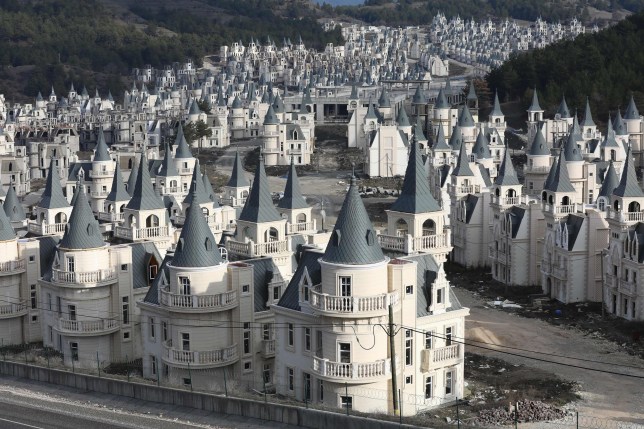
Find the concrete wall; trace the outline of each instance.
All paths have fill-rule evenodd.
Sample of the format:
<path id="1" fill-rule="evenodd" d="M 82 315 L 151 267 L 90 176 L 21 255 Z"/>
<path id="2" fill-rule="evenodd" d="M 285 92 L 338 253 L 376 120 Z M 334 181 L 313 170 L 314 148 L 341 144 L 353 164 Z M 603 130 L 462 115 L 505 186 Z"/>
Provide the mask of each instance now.
<path id="1" fill-rule="evenodd" d="M 0 366 L 0 374 L 8 375 L 81 389 L 122 396 L 126 396 L 147 401 L 182 406 L 224 414 L 234 415 L 278 422 L 314 429 L 325 429 L 331 427 L 381 429 L 405 428 L 413 429 L 418 427 L 409 425 L 401 425 L 397 422 L 381 421 L 374 419 L 291 406 L 239 398 L 232 398 L 223 396 L 148 385 L 67 372 L 13 362 L 1 361 Z"/>

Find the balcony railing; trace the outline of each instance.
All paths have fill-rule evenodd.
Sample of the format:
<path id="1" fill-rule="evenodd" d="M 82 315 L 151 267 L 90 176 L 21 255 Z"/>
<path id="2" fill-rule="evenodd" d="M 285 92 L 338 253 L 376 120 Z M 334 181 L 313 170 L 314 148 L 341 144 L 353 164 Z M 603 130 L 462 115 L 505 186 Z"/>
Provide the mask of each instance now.
<path id="1" fill-rule="evenodd" d="M 614 275 L 606 273 L 605 276 L 606 286 L 613 288 L 619 287 L 618 286 L 618 280 Z"/>
<path id="2" fill-rule="evenodd" d="M 19 302 L 0 305 L 0 319 L 16 317 L 22 316 L 28 313 L 28 306 L 27 301 L 21 301 Z"/>
<path id="3" fill-rule="evenodd" d="M 576 204 L 564 205 L 559 205 L 543 204 L 543 211 L 550 213 L 563 215 L 568 214 L 573 214 L 583 209 L 583 205 Z"/>
<path id="4" fill-rule="evenodd" d="M 426 372 L 439 367 L 451 366 L 460 362 L 461 360 L 461 344 L 455 344 L 434 349 L 421 350 L 421 369 Z"/>
<path id="5" fill-rule="evenodd" d="M 212 295 L 187 295 L 170 293 L 167 287 L 161 290 L 161 305 L 181 311 L 221 311 L 233 308 L 237 305 L 238 301 L 237 296 L 237 291 L 230 291 Z"/>
<path id="6" fill-rule="evenodd" d="M 182 167 L 178 169 L 178 172 L 181 176 L 181 174 L 185 175 L 187 174 L 191 174 L 193 173 L 193 169 L 192 168 L 184 167 L 186 168 Z"/>
<path id="7" fill-rule="evenodd" d="M 449 233 L 441 233 L 443 234 L 428 235 L 417 237 L 413 239 L 413 250 L 418 252 L 426 250 L 444 248 L 451 246 Z"/>
<path id="8" fill-rule="evenodd" d="M 313 357 L 313 371 L 320 377 L 333 381 L 346 382 L 365 382 L 387 377 L 391 375 L 390 359 L 384 359 L 371 362 L 364 362 L 344 363 L 331 361 L 317 357 Z"/>
<path id="9" fill-rule="evenodd" d="M 316 224 L 315 220 L 309 222 L 291 223 L 287 223 L 287 234 L 294 234 L 313 231 L 316 231 Z"/>
<path id="10" fill-rule="evenodd" d="M 382 248 L 389 250 L 408 253 L 417 252 L 421 252 L 435 249 L 448 248 L 451 246 L 450 233 L 443 233 L 412 238 L 406 234 L 401 236 L 395 236 L 380 234 L 378 236 L 379 243 Z"/>
<path id="11" fill-rule="evenodd" d="M 17 273 L 25 271 L 25 259 L 17 259 L 9 261 L 0 262 L 0 275 L 3 275 Z"/>
<path id="12" fill-rule="evenodd" d="M 94 178 L 110 178 L 114 176 L 114 170 L 97 171 L 91 170 L 89 172 L 89 177 Z"/>
<path id="13" fill-rule="evenodd" d="M 288 251 L 288 241 L 284 240 L 280 241 L 273 241 L 265 243 L 256 244 L 252 242 L 241 242 L 233 240 L 228 240 L 226 243 L 227 250 L 231 253 L 249 257 L 262 256 L 266 255 L 284 253 Z"/>
<path id="14" fill-rule="evenodd" d="M 538 173 L 545 174 L 549 173 L 549 172 L 551 168 L 550 166 L 525 166 L 525 168 L 524 172 L 527 173 Z"/>
<path id="15" fill-rule="evenodd" d="M 319 285 L 311 291 L 311 297 L 310 304 L 313 309 L 318 312 L 333 315 L 352 316 L 361 317 L 368 314 L 383 313 L 388 310 L 389 305 L 396 305 L 399 301 L 397 292 L 368 296 L 340 296 L 324 294 L 319 292 Z"/>
<path id="16" fill-rule="evenodd" d="M 500 205 L 504 205 L 508 206 L 517 205 L 521 203 L 521 198 L 517 196 L 513 197 L 507 197 L 493 196 L 491 201 L 495 204 Z"/>
<path id="17" fill-rule="evenodd" d="M 630 295 L 635 296 L 637 292 L 637 283 L 632 281 L 622 280 L 620 280 L 619 285 L 619 291 Z"/>
<path id="18" fill-rule="evenodd" d="M 262 340 L 262 357 L 267 358 L 276 356 L 275 355 L 276 345 L 274 339 L 271 339 L 267 340 Z"/>
<path id="19" fill-rule="evenodd" d="M 455 193 L 456 195 L 460 195 L 480 193 L 480 185 L 472 185 L 454 186 L 450 184 L 448 187 L 448 191 Z"/>
<path id="20" fill-rule="evenodd" d="M 541 267 L 541 271 L 545 274 L 547 275 L 551 274 L 552 270 L 552 265 L 550 261 L 542 261 Z"/>
<path id="21" fill-rule="evenodd" d="M 171 340 L 164 343 L 164 361 L 172 365 L 184 367 L 199 367 L 204 368 L 209 367 L 211 368 L 229 365 L 237 362 L 239 358 L 236 344 L 226 348 L 214 350 L 208 350 L 196 351 L 176 349 L 172 347 L 172 342 Z"/>
<path id="22" fill-rule="evenodd" d="M 105 190 L 101 190 L 99 191 L 91 191 L 90 195 L 94 198 L 104 198 L 108 196 L 109 195 L 109 191 Z"/>
<path id="23" fill-rule="evenodd" d="M 612 208 L 608 207 L 607 212 L 608 218 L 621 222 L 628 223 L 644 222 L 644 212 L 626 212 L 619 210 L 616 211 Z"/>
<path id="24" fill-rule="evenodd" d="M 65 231 L 66 222 L 62 223 L 58 223 L 50 224 L 30 222 L 28 225 L 28 231 L 34 234 L 41 235 L 50 235 L 63 234 Z"/>
<path id="25" fill-rule="evenodd" d="M 567 271 L 567 267 L 565 266 L 561 266 L 557 265 L 552 267 L 552 275 L 560 279 L 566 279 Z"/>
<path id="26" fill-rule="evenodd" d="M 99 212 L 98 215 L 98 219 L 103 221 L 114 222 L 123 222 L 124 218 L 124 213 Z"/>
<path id="27" fill-rule="evenodd" d="M 117 276 L 115 270 L 109 269 L 91 271 L 85 272 L 67 271 L 56 269 L 52 269 L 52 282 L 63 284 L 78 285 L 88 285 L 106 283 L 116 280 Z"/>
<path id="28" fill-rule="evenodd" d="M 60 318 L 58 321 L 58 330 L 61 332 L 82 335 L 105 335 L 116 331 L 120 328 L 119 321 L 115 319 L 76 320 L 72 320 Z"/>
<path id="29" fill-rule="evenodd" d="M 167 226 L 161 227 L 135 228 L 117 226 L 115 229 L 115 236 L 126 239 L 135 240 L 147 239 L 160 237 L 165 238 L 169 236 L 169 229 Z"/>

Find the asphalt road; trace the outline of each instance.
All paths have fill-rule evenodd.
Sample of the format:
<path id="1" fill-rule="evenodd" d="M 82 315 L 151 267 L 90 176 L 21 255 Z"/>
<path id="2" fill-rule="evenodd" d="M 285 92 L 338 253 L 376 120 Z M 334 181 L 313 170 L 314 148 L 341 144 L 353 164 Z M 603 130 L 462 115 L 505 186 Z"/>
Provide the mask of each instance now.
<path id="1" fill-rule="evenodd" d="M 117 422 L 105 423 L 95 421 L 84 417 L 62 414 L 55 411 L 44 410 L 13 404 L 6 403 L 0 400 L 0 427 L 7 429 L 21 429 L 25 428 L 52 429 L 78 429 L 90 427 L 94 429 L 125 428 L 131 426 L 123 426 Z"/>

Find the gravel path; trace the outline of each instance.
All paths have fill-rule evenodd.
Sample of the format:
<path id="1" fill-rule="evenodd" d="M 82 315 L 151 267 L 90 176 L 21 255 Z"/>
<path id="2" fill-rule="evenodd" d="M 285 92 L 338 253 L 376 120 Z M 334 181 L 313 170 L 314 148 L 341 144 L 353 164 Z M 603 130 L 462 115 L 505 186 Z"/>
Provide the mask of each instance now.
<path id="1" fill-rule="evenodd" d="M 523 318 L 503 310 L 486 308 L 482 299 L 463 289 L 455 289 L 457 295 L 463 305 L 471 308 L 471 314 L 466 321 L 466 340 L 471 341 L 475 340 L 544 353 L 562 355 L 569 358 L 556 357 L 517 350 L 505 350 L 525 357 L 514 356 L 505 353 L 468 346 L 470 351 L 503 359 L 513 364 L 522 364 L 552 372 L 563 378 L 579 382 L 581 399 L 577 405 L 577 409 L 580 414 L 601 418 L 610 418 L 637 423 L 644 423 L 644 361 L 621 351 L 619 346 L 606 340 L 586 335 L 578 330 L 555 326 L 541 320 Z M 557 362 L 589 368 L 637 376 L 642 378 L 622 376 L 557 364 L 551 362 Z M 542 359 L 547 362 L 530 359 L 526 356 Z M 592 360 L 597 362 L 582 361 L 578 359 Z"/>

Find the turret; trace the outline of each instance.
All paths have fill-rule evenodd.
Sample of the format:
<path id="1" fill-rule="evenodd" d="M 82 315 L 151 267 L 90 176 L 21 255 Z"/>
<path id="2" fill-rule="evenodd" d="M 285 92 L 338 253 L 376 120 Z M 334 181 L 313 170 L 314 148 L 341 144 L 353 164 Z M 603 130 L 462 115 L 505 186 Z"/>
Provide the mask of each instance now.
<path id="1" fill-rule="evenodd" d="M 60 177 L 58 173 L 57 158 L 52 158 L 50 164 L 48 174 L 44 191 L 40 200 L 34 207 L 33 212 L 35 220 L 29 222 L 28 230 L 32 233 L 38 235 L 61 235 L 65 232 L 65 227 L 72 212 L 72 208 L 63 194 Z"/>

